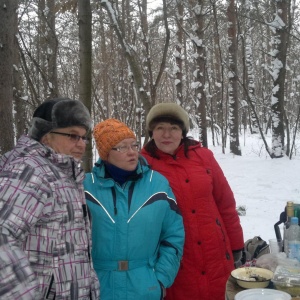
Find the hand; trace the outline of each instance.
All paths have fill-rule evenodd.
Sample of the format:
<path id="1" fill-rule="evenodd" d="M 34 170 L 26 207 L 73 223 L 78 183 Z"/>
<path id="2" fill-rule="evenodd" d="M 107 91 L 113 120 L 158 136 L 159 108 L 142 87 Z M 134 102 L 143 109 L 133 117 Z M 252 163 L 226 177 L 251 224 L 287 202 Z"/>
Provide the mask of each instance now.
<path id="1" fill-rule="evenodd" d="M 243 265 L 242 259 L 243 257 L 243 251 L 241 250 L 236 250 L 232 251 L 234 263 L 235 268 L 238 268 Z"/>

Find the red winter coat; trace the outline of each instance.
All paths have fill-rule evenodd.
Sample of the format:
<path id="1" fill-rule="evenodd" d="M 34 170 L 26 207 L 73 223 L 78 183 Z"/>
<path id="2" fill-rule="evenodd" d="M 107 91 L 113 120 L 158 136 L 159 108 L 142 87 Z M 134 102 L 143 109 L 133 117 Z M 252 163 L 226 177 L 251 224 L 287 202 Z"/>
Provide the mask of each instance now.
<path id="1" fill-rule="evenodd" d="M 167 291 L 166 300 L 221 300 L 225 298 L 225 286 L 230 273 L 234 268 L 232 250 L 242 249 L 244 245 L 243 234 L 236 208 L 235 200 L 231 189 L 221 169 L 211 151 L 198 144 L 189 148 L 187 159 L 184 154 L 183 145 L 179 147 L 174 156 L 158 151 L 160 159 L 153 158 L 142 148 L 142 154 L 153 169 L 158 171 L 168 179 L 175 195 L 179 207 L 182 213 L 186 237 L 181 265 L 174 283 Z"/>

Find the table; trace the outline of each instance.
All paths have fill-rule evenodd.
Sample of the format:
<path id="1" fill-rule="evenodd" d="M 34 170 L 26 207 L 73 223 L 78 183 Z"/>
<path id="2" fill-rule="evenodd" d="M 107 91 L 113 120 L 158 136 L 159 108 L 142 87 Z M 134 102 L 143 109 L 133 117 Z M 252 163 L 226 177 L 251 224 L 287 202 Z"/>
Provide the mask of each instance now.
<path id="1" fill-rule="evenodd" d="M 237 284 L 235 280 L 230 276 L 226 284 L 226 289 L 225 300 L 234 300 L 235 295 L 239 292 L 245 290 Z M 292 297 L 293 300 L 300 300 L 300 297 Z M 266 288 L 273 288 L 272 285 L 272 283 L 270 283 L 270 285 Z"/>

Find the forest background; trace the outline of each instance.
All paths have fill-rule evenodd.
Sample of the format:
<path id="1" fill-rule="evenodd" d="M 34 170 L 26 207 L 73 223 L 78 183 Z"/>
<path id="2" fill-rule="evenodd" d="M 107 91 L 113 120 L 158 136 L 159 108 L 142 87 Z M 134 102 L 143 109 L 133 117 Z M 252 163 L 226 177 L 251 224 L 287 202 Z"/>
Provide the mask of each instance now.
<path id="1" fill-rule="evenodd" d="M 227 150 L 235 155 L 241 156 L 240 136 L 247 131 L 252 135 L 259 135 L 270 158 L 291 158 L 298 153 L 297 137 L 300 112 L 299 83 L 300 78 L 299 7 L 296 0 L 161 0 L 152 1 L 140 0 L 0 0 L 0 155 L 11 149 L 20 135 L 26 132 L 34 109 L 45 100 L 54 97 L 68 97 L 82 100 L 90 110 L 95 123 L 111 117 L 122 120 L 136 132 L 140 141 L 149 139 L 144 129 L 145 117 L 152 106 L 159 102 L 176 102 L 186 109 L 189 114 L 192 128 L 198 128 L 199 140 L 205 145 L 221 145 L 223 154 Z M 88 171 L 92 165 L 92 145 L 89 145 L 85 159 L 85 167 Z M 270 141 L 264 137 L 270 133 Z M 208 140 L 208 128 L 211 133 Z"/>

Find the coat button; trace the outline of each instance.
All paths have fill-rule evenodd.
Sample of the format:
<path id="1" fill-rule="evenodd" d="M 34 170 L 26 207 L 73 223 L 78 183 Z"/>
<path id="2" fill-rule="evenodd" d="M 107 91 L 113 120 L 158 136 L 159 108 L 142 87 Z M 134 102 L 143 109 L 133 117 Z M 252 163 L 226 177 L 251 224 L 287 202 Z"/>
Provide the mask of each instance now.
<path id="1" fill-rule="evenodd" d="M 198 241 L 197 244 L 200 245 L 201 245 L 201 241 Z"/>
<path id="2" fill-rule="evenodd" d="M 196 213 L 196 210 L 193 209 L 192 212 L 193 214 Z"/>
<path id="3" fill-rule="evenodd" d="M 201 274 L 204 275 L 205 275 L 205 271 L 202 271 Z"/>
<path id="4" fill-rule="evenodd" d="M 186 179 L 185 182 L 188 183 L 189 181 L 189 179 Z"/>

